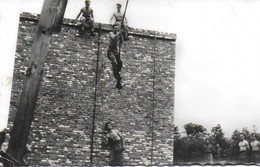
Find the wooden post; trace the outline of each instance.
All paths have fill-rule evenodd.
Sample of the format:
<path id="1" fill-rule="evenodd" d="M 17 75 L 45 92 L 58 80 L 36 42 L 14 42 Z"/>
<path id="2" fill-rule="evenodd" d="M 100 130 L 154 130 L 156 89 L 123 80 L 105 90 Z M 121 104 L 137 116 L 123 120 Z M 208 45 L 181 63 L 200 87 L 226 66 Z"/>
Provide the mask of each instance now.
<path id="1" fill-rule="evenodd" d="M 23 157 L 26 151 L 26 146 L 31 125 L 33 119 L 34 111 L 40 86 L 41 81 L 47 54 L 52 33 L 57 14 L 59 5 L 61 0 L 45 0 L 43 6 L 40 17 L 35 38 L 32 47 L 32 54 L 29 63 L 24 84 L 16 114 L 13 127 L 11 131 L 9 145 L 7 152 L 20 162 L 23 163 Z M 64 9 L 67 6 L 63 6 Z"/>
<path id="2" fill-rule="evenodd" d="M 53 32 L 55 33 L 59 33 L 61 30 L 62 21 L 64 16 L 67 3 L 68 0 L 60 0 L 60 5 L 59 3 L 57 15 L 54 23 Z"/>

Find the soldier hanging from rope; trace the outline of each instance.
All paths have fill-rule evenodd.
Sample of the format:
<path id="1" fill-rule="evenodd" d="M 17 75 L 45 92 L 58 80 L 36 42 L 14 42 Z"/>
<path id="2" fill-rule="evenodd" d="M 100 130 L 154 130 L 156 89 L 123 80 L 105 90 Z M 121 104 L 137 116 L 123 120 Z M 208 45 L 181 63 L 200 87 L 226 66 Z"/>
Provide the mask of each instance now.
<path id="1" fill-rule="evenodd" d="M 122 62 L 120 56 L 119 50 L 120 48 L 121 43 L 122 45 L 122 40 L 119 40 L 123 37 L 122 36 L 123 29 L 120 29 L 120 24 L 114 24 L 113 26 L 113 30 L 109 35 L 110 40 L 109 43 L 109 48 L 107 52 L 107 56 L 110 61 L 111 61 L 114 78 L 118 80 L 117 81 L 116 88 L 121 89 L 122 87 L 121 83 L 121 79 L 122 79 L 119 72 L 121 71 L 122 66 Z"/>
<path id="2" fill-rule="evenodd" d="M 94 30 L 95 32 L 95 24 L 94 20 L 93 11 L 90 7 L 90 0 L 85 0 L 85 7 L 82 8 L 76 18 L 76 20 L 80 17 L 81 13 L 83 17 L 81 17 L 81 23 L 79 31 L 79 36 L 82 37 L 83 37 L 86 29 L 87 25 L 90 27 L 91 31 L 91 35 L 93 36 L 95 35 Z"/>
<path id="3" fill-rule="evenodd" d="M 128 30 L 127 21 L 126 17 L 122 14 L 121 9 L 121 4 L 116 4 L 117 7 L 117 11 L 113 13 L 113 14 L 110 20 L 110 23 L 112 23 L 113 18 L 115 21 L 114 25 L 115 24 L 120 24 L 120 26 L 123 30 L 123 37 L 124 41 L 129 40 L 128 35 Z"/>
<path id="4" fill-rule="evenodd" d="M 115 24 L 113 26 L 113 32 L 110 32 L 109 36 L 110 36 L 109 48 L 107 54 L 108 58 L 111 62 L 113 71 L 114 78 L 118 80 L 117 81 L 116 88 L 121 89 L 122 89 L 121 81 L 122 77 L 121 77 L 119 72 L 121 71 L 122 67 L 122 62 L 120 57 L 120 53 L 121 43 L 122 45 L 123 41 L 128 40 L 128 32 L 124 23 L 126 11 L 128 4 L 128 0 L 127 1 L 124 13 L 123 16 L 120 10 L 121 8 L 121 4 L 117 4 L 117 13 L 114 13 L 111 19 L 112 20 L 114 16 L 116 21 Z"/>

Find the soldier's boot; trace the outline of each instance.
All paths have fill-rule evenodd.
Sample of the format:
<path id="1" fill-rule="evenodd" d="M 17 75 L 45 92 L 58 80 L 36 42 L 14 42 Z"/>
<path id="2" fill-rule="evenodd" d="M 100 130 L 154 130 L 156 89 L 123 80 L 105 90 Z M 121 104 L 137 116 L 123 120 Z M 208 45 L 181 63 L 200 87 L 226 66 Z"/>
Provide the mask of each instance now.
<path id="1" fill-rule="evenodd" d="M 119 75 L 119 78 L 117 80 L 116 88 L 121 89 L 122 89 L 121 81 L 121 77 Z"/>

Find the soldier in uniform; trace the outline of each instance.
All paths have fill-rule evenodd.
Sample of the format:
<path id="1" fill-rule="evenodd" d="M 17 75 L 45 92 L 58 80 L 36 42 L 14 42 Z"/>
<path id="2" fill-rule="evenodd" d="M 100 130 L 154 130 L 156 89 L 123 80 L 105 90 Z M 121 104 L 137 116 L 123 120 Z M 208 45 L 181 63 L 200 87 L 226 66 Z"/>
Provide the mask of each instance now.
<path id="1" fill-rule="evenodd" d="M 244 134 L 241 133 L 240 136 L 240 140 L 241 140 L 238 145 L 239 145 L 239 153 L 240 151 L 239 158 L 241 163 L 245 163 L 248 162 L 248 151 L 250 147 L 249 148 L 249 144 L 247 140 L 245 140 Z"/>
<path id="2" fill-rule="evenodd" d="M 253 134 L 252 135 L 253 140 L 250 144 L 252 148 L 252 159 L 254 163 L 260 163 L 260 143 L 257 139 L 256 141 L 256 136 L 257 135 Z"/>
<path id="3" fill-rule="evenodd" d="M 213 164 L 213 153 L 214 149 L 213 151 L 213 146 L 210 142 L 209 139 L 205 139 L 204 150 L 204 158 L 206 163 Z"/>
<path id="4" fill-rule="evenodd" d="M 126 16 L 124 19 L 123 26 L 122 23 L 123 15 L 121 11 L 121 4 L 116 4 L 117 8 L 117 11 L 113 13 L 113 14 L 110 20 L 110 23 L 112 23 L 113 18 L 115 21 L 114 25 L 115 24 L 119 24 L 121 26 L 119 27 L 123 29 L 123 39 L 126 40 L 124 41 L 129 40 L 128 35 L 128 29 Z"/>
<path id="5" fill-rule="evenodd" d="M 121 39 L 120 41 L 121 35 L 123 30 L 121 29 L 119 24 L 114 24 L 113 26 L 113 30 L 109 35 L 110 40 L 109 43 L 109 48 L 107 52 L 107 56 L 110 61 L 111 61 L 114 78 L 118 80 L 117 81 L 116 88 L 120 89 L 122 88 L 121 83 L 120 84 L 122 78 L 121 77 L 119 72 L 121 71 L 122 66 L 122 62 L 120 57 L 119 48 L 122 42 Z"/>
<path id="6" fill-rule="evenodd" d="M 94 20 L 93 11 L 90 7 L 90 0 L 85 0 L 85 7 L 81 9 L 79 14 L 77 15 L 76 20 L 80 17 L 81 13 L 83 17 L 81 17 L 81 23 L 79 33 L 80 36 L 83 36 L 86 28 L 88 24 L 89 28 L 90 26 L 91 31 L 91 35 L 96 35 L 94 34 L 95 28 L 95 24 Z"/>

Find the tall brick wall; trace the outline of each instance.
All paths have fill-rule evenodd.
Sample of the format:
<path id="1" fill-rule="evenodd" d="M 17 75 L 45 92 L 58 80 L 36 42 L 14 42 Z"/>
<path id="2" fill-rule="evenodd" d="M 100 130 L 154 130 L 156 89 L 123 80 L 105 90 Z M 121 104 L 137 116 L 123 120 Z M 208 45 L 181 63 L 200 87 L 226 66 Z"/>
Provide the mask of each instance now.
<path id="1" fill-rule="evenodd" d="M 64 165 L 75 166 L 90 165 L 90 151 L 95 93 L 95 78 L 97 73 L 98 79 L 96 90 L 95 130 L 93 144 L 94 149 L 93 158 L 93 165 L 107 165 L 109 152 L 102 149 L 100 145 L 104 126 L 107 121 L 111 121 L 116 128 L 121 131 L 125 139 L 126 149 L 124 153 L 125 165 L 173 165 L 173 120 L 174 98 L 174 73 L 175 51 L 175 35 L 130 28 L 131 39 L 123 44 L 121 52 L 123 67 L 121 72 L 123 89 L 119 90 L 115 88 L 116 81 L 113 77 L 110 61 L 106 57 L 108 42 L 108 34 L 112 26 L 102 24 L 101 33 L 101 39 L 98 70 L 96 72 L 98 37 L 87 36 L 83 38 L 75 37 L 77 25 L 73 20 L 65 19 L 60 34 L 54 34 L 51 41 L 36 107 L 29 140 L 32 146 L 32 153 L 27 156 L 31 165 Z M 22 88 L 28 61 L 31 54 L 31 48 L 33 41 L 38 17 L 27 13 L 21 14 L 17 46 L 9 121 L 10 129 L 13 123 L 17 105 Z"/>

